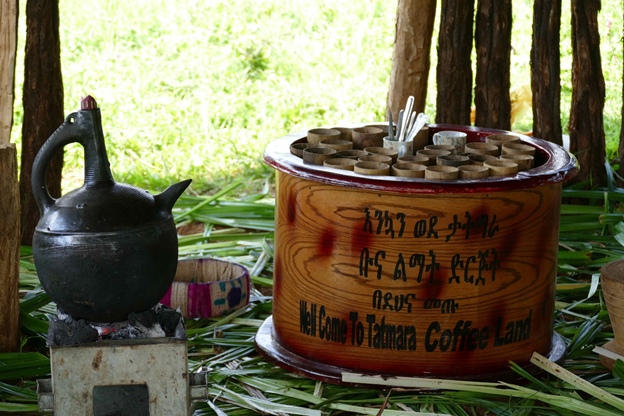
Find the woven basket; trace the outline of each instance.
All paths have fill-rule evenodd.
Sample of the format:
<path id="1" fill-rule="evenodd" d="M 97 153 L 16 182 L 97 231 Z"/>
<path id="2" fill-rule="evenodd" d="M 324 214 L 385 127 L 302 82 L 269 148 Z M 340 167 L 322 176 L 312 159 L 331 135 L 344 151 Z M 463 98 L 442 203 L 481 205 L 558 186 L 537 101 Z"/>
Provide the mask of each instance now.
<path id="1" fill-rule="evenodd" d="M 212 259 L 193 259 L 179 261 L 174 281 L 171 287 L 161 302 L 175 309 L 180 308 L 184 318 L 206 318 L 226 315 L 248 304 L 251 285 L 249 273 L 247 269 L 241 265 L 234 263 Z"/>

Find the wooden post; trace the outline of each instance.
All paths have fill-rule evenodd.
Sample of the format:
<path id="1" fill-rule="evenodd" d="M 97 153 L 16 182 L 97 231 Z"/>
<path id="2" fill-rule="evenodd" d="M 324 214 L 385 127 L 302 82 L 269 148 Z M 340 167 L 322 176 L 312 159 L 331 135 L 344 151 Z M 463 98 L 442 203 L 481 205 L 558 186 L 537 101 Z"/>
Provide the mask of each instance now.
<path id="1" fill-rule="evenodd" d="M 511 130 L 510 75 L 511 33 L 512 23 L 512 7 L 511 0 L 479 0 L 476 19 L 475 41 L 477 54 L 477 68 L 475 94 L 475 126 L 494 128 L 507 130 Z"/>
<path id="2" fill-rule="evenodd" d="M 0 193 L 2 197 L 0 201 L 0 352 L 13 352 L 18 350 L 20 334 L 19 317 L 19 298 L 18 294 L 19 282 L 19 231 L 20 226 L 19 193 L 17 178 L 17 163 L 16 150 L 14 144 L 0 144 Z"/>
<path id="3" fill-rule="evenodd" d="M 8 144 L 12 127 L 13 115 L 14 89 L 15 62 L 17 38 L 17 28 L 18 4 L 17 0 L 0 0 L 0 144 Z"/>
<path id="4" fill-rule="evenodd" d="M 606 173 L 604 165 L 605 161 L 605 143 L 603 119 L 603 111 L 605 96 L 605 84 L 601 66 L 600 41 L 597 15 L 601 8 L 601 0 L 572 0 L 572 35 L 573 57 L 572 80 L 573 87 L 572 100 L 569 124 L 570 140 L 570 149 L 578 158 L 581 168 L 579 174 L 574 182 L 586 181 L 592 179 L 592 185 L 603 184 Z"/>
<path id="5" fill-rule="evenodd" d="M 17 161 L 15 145 L 10 144 L 10 136 L 13 118 L 15 63 L 17 39 L 18 5 L 18 0 L 0 0 L 0 196 L 0 352 L 16 352 L 19 348 L 20 331 L 18 290 L 19 286 L 19 233 L 20 225 L 19 192 L 17 177 Z"/>
<path id="6" fill-rule="evenodd" d="M 24 118 L 22 132 L 22 152 L 20 176 L 20 193 L 22 212 L 22 244 L 31 246 L 33 233 L 39 218 L 39 211 L 32 194 L 31 183 L 31 175 L 33 162 L 41 146 L 48 138 L 64 121 L 63 101 L 64 97 L 61 71 L 59 27 L 59 15 L 58 0 L 28 0 L 26 8 L 27 28 L 25 62 L 25 77 L 23 93 Z M 59 197 L 61 189 L 61 175 L 64 155 L 60 151 L 48 168 L 47 177 L 48 190 L 53 197 Z"/>
<path id="7" fill-rule="evenodd" d="M 409 95 L 414 95 L 414 110 L 418 113 L 423 112 L 426 104 L 427 83 L 430 66 L 430 55 L 433 27 L 435 18 L 436 0 L 399 0 L 397 8 L 397 17 L 390 83 L 387 105 L 387 110 L 393 114 L 394 120 L 397 120 L 400 109 L 404 108 Z"/>
<path id="8" fill-rule="evenodd" d="M 533 122 L 533 136 L 561 145 L 563 145 L 560 109 L 560 37 L 561 15 L 561 0 L 535 0 L 534 4 L 532 46 L 531 51 L 531 78 Z"/>
<path id="9" fill-rule="evenodd" d="M 436 123 L 449 123 L 465 125 L 470 125 L 470 116 L 472 97 L 472 79 L 471 58 L 474 8 L 474 0 L 442 0 L 441 19 L 438 43 L 438 61 L 436 73 L 437 85 L 436 114 Z"/>

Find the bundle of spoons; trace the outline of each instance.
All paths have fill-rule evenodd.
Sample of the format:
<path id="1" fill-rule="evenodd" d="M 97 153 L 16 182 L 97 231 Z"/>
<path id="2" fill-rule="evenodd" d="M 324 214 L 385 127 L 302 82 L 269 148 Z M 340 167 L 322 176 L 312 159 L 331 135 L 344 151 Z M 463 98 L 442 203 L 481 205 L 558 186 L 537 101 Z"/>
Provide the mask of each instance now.
<path id="1" fill-rule="evenodd" d="M 416 115 L 416 111 L 413 111 L 414 96 L 410 96 L 407 101 L 405 110 L 400 110 L 397 124 L 396 137 L 393 133 L 393 125 L 392 114 L 389 115 L 389 130 L 390 140 L 402 142 L 408 142 L 413 141 L 415 137 L 428 121 L 428 116 L 422 112 Z"/>

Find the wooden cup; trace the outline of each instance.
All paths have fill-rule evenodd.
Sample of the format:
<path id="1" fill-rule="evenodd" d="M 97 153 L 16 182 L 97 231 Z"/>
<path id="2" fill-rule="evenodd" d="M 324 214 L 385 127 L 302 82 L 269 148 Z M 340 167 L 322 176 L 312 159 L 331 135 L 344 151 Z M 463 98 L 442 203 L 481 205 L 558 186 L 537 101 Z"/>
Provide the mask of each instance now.
<path id="1" fill-rule="evenodd" d="M 430 166 L 426 167 L 425 174 L 425 178 L 433 180 L 453 180 L 458 179 L 459 175 L 459 171 L 457 167 L 447 166 L 441 166 L 437 165 L 435 166 Z"/>
<path id="2" fill-rule="evenodd" d="M 379 155 L 388 156 L 392 158 L 392 163 L 396 163 L 398 156 L 398 152 L 395 150 L 382 147 L 368 147 L 363 150 L 373 155 Z"/>
<path id="3" fill-rule="evenodd" d="M 368 153 L 363 150 L 345 150 L 341 151 L 338 151 L 335 156 L 339 158 L 348 158 L 356 160 L 360 157 L 368 155 Z"/>
<path id="4" fill-rule="evenodd" d="M 362 150 L 368 147 L 383 147 L 383 138 L 385 135 L 382 129 L 377 127 L 361 127 L 359 128 L 352 129 L 353 148 L 358 150 Z"/>
<path id="5" fill-rule="evenodd" d="M 510 143 L 506 143 L 502 145 L 502 151 L 501 155 L 514 154 L 521 154 L 535 156 L 535 148 L 532 146 L 524 144 L 517 142 L 512 142 Z"/>
<path id="6" fill-rule="evenodd" d="M 375 154 L 367 154 L 367 155 L 359 157 L 357 161 L 366 162 L 374 162 L 385 163 L 389 165 L 390 165 L 394 162 L 390 156 Z"/>
<path id="7" fill-rule="evenodd" d="M 392 166 L 392 176 L 403 177 L 423 178 L 427 166 L 411 163 L 397 163 Z"/>
<path id="8" fill-rule="evenodd" d="M 389 124 L 387 123 L 380 123 L 378 124 L 374 124 L 363 126 L 365 127 L 369 127 L 378 128 L 382 130 L 384 134 L 384 136 L 388 136 L 389 134 Z M 396 128 L 393 128 L 393 134 L 396 130 Z"/>
<path id="9" fill-rule="evenodd" d="M 309 147 L 303 150 L 303 160 L 305 164 L 323 165 L 324 161 L 332 157 L 337 153 L 334 149 L 318 147 Z"/>
<path id="10" fill-rule="evenodd" d="M 413 140 L 414 144 L 413 143 L 413 148 L 417 150 L 424 149 L 424 147 L 428 144 L 429 140 L 429 128 L 428 126 L 424 126 L 416 135 Z"/>
<path id="11" fill-rule="evenodd" d="M 478 142 L 466 143 L 465 150 L 466 153 L 475 154 L 480 154 L 498 156 L 500 153 L 500 149 L 496 145 L 488 143 Z"/>
<path id="12" fill-rule="evenodd" d="M 516 174 L 518 171 L 518 164 L 514 162 L 506 160 L 499 160 L 489 160 L 484 162 L 484 166 L 489 168 L 489 176 L 504 176 Z"/>
<path id="13" fill-rule="evenodd" d="M 454 153 L 455 147 L 451 145 L 427 145 L 423 148 L 426 150 L 444 150 L 448 151 L 452 154 Z"/>
<path id="14" fill-rule="evenodd" d="M 603 294 L 605 299 L 614 334 L 614 339 L 606 343 L 603 348 L 624 356 L 624 260 L 617 260 L 604 265 L 601 272 L 601 282 Z M 611 358 L 601 355 L 601 363 L 606 367 L 612 370 L 616 361 Z"/>
<path id="15" fill-rule="evenodd" d="M 518 154 L 507 154 L 500 157 L 503 160 L 510 160 L 518 164 L 520 171 L 532 169 L 534 165 L 534 157 L 530 155 Z"/>
<path id="16" fill-rule="evenodd" d="M 472 165 L 476 165 L 483 166 L 484 162 L 490 160 L 497 160 L 499 159 L 495 156 L 489 155 L 475 154 L 471 154 L 469 157 L 471 166 Z"/>
<path id="17" fill-rule="evenodd" d="M 500 149 L 504 143 L 520 141 L 520 139 L 518 136 L 507 134 L 495 134 L 486 137 L 485 142 L 489 144 L 492 144 L 496 146 Z"/>
<path id="18" fill-rule="evenodd" d="M 413 156 L 409 156 L 399 157 L 397 160 L 398 163 L 412 163 L 427 166 L 429 165 L 430 161 L 429 157 L 422 155 L 415 155 Z"/>
<path id="19" fill-rule="evenodd" d="M 341 139 L 326 139 L 320 142 L 319 147 L 324 147 L 333 149 L 337 151 L 348 150 L 352 150 L 354 144 L 350 141 Z"/>
<path id="20" fill-rule="evenodd" d="M 442 150 L 432 150 L 425 149 L 417 151 L 417 155 L 420 155 L 425 156 L 429 158 L 429 164 L 432 165 L 436 165 L 436 159 L 439 155 L 440 156 L 450 155 L 452 153 L 450 151 Z"/>
<path id="21" fill-rule="evenodd" d="M 481 165 L 463 165 L 458 167 L 459 173 L 459 179 L 467 179 L 472 180 L 485 178 L 489 176 L 489 168 Z"/>
<path id="22" fill-rule="evenodd" d="M 290 152 L 295 155 L 301 158 L 303 155 L 303 150 L 309 147 L 310 145 L 309 143 L 305 142 L 303 143 L 293 143 L 290 147 Z"/>
<path id="23" fill-rule="evenodd" d="M 357 173 L 374 176 L 385 176 L 389 175 L 390 171 L 390 165 L 386 163 L 376 162 L 357 162 L 354 167 L 354 172 Z"/>
<path id="24" fill-rule="evenodd" d="M 328 139 L 341 139 L 341 132 L 337 130 L 333 129 L 323 128 L 315 128 L 317 129 L 312 129 L 308 131 L 307 136 L 307 141 L 312 145 L 318 145 L 322 141 Z"/>
<path id="25" fill-rule="evenodd" d="M 444 155 L 436 157 L 436 165 L 441 166 L 451 166 L 458 167 L 464 165 L 468 165 L 470 162 L 469 157 L 465 156 L 455 155 Z"/>
<path id="26" fill-rule="evenodd" d="M 341 139 L 344 140 L 352 141 L 352 130 L 351 128 L 343 127 L 332 127 L 331 129 L 337 130 L 341 132 Z"/>
<path id="27" fill-rule="evenodd" d="M 357 162 L 356 160 L 348 158 L 339 158 L 336 157 L 325 160 L 323 163 L 323 166 L 343 170 L 347 170 L 354 171 L 354 166 Z"/>

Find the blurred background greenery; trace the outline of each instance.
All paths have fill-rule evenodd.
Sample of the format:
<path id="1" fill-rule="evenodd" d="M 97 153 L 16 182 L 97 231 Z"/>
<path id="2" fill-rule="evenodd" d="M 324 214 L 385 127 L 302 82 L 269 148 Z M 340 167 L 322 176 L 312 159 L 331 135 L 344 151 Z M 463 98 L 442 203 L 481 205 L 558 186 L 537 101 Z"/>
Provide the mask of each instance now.
<path id="1" fill-rule="evenodd" d="M 201 193 L 223 187 L 238 177 L 245 178 L 246 189 L 256 189 L 272 172 L 260 161 L 264 148 L 271 140 L 294 131 L 335 124 L 380 121 L 384 118 L 389 81 L 396 17 L 396 2 L 377 0 L 312 0 L 289 2 L 270 0 L 184 0 L 90 1 L 65 0 L 60 2 L 60 26 L 66 114 L 78 109 L 81 97 L 91 93 L 100 104 L 111 165 L 117 180 L 156 190 L 182 178 L 194 178 L 192 192 Z M 622 1 L 604 1 L 600 18 L 601 49 L 606 86 L 605 124 L 608 156 L 613 157 L 617 149 L 621 123 L 622 89 Z M 532 26 L 532 0 L 514 0 L 511 82 L 512 90 L 530 86 L 530 53 Z M 562 88 L 562 124 L 566 133 L 571 95 L 571 50 L 570 3 L 563 1 L 561 42 Z M 20 14 L 15 113 L 12 140 L 20 145 L 22 116 L 21 98 L 25 32 L 25 1 Z M 82 148 L 75 143 L 66 149 L 63 188 L 68 191 L 82 183 Z M 426 110 L 434 120 L 436 92 L 435 78 L 437 33 L 440 10 L 438 5 Z M 512 128 L 531 132 L 532 116 L 529 110 Z"/>

